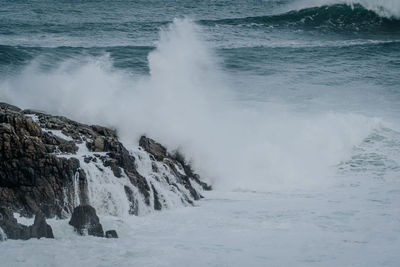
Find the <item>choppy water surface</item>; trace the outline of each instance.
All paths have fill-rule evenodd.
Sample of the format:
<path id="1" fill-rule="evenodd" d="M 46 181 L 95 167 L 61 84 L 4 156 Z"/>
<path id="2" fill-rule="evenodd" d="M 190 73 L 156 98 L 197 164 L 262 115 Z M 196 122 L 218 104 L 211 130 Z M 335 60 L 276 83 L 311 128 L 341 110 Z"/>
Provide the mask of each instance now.
<path id="1" fill-rule="evenodd" d="M 155 1 L 0 1 L 0 100 L 28 108 L 37 108 L 85 122 L 109 125 L 117 128 L 126 144 L 135 142 L 140 134 L 145 133 L 163 142 L 171 149 L 179 148 L 193 163 L 196 170 L 211 182 L 216 190 L 196 208 L 164 212 L 138 218 L 114 218 L 101 214 L 107 222 L 118 221 L 117 228 L 125 236 L 115 241 L 75 237 L 64 221 L 52 221 L 59 235 L 54 241 L 12 241 L 1 244 L 0 256 L 9 255 L 6 266 L 51 266 L 66 256 L 78 255 L 77 261 L 99 266 L 116 263 L 129 267 L 132 262 L 144 266 L 244 266 L 397 266 L 400 260 L 396 249 L 399 245 L 400 161 L 400 1 L 351 0 L 180 1 Z M 111 251 L 108 257 L 91 257 L 85 252 L 91 246 L 91 256 Z M 22 253 L 36 248 L 35 256 Z"/>

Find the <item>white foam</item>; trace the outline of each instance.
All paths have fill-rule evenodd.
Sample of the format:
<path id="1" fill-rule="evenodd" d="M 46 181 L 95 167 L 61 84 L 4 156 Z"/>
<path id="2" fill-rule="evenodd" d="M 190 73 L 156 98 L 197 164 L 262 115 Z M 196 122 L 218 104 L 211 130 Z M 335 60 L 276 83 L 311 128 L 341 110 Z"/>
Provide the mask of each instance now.
<path id="1" fill-rule="evenodd" d="M 7 236 L 4 232 L 2 228 L 0 226 L 0 243 L 2 241 L 6 241 L 7 240 Z"/>
<path id="2" fill-rule="evenodd" d="M 134 198 L 134 208 L 138 215 L 148 214 L 154 211 L 154 197 L 153 186 L 156 191 L 162 208 L 167 208 L 186 206 L 193 198 L 190 193 L 177 179 L 176 175 L 169 166 L 164 163 L 152 160 L 149 154 L 136 146 L 129 144 L 126 147 L 130 148 L 130 152 L 135 158 L 138 172 L 144 177 L 150 189 L 149 205 L 147 204 L 145 198 L 139 190 L 131 182 L 129 178 L 122 170 L 121 177 L 117 178 L 110 167 L 105 167 L 100 157 L 108 157 L 106 152 L 92 152 L 87 149 L 86 142 L 83 142 L 78 145 L 78 151 L 74 154 L 57 154 L 58 157 L 69 158 L 77 158 L 80 162 L 80 168 L 85 172 L 87 184 L 89 204 L 93 206 L 99 215 L 108 216 L 116 216 L 120 218 L 125 218 L 131 214 L 130 210 L 132 204 L 128 198 L 125 191 L 125 187 L 128 187 L 132 193 Z M 76 172 L 73 178 L 73 207 L 79 206 L 82 202 L 79 184 L 79 172 Z M 192 182 L 200 194 L 203 190 L 196 182 Z M 179 174 L 184 174 L 181 166 L 174 165 Z M 64 194 L 64 201 L 68 202 L 68 193 L 65 189 Z M 96 160 L 84 161 L 88 157 Z M 153 171 L 153 166 L 157 168 L 157 172 Z"/>
<path id="3" fill-rule="evenodd" d="M 29 218 L 21 216 L 21 214 L 17 213 L 15 213 L 13 214 L 18 223 L 28 226 L 33 225 L 34 221 L 34 216 L 33 218 Z"/>
<path id="4" fill-rule="evenodd" d="M 64 134 L 63 134 L 61 130 L 54 130 L 52 129 L 50 130 L 42 128 L 43 131 L 47 132 L 56 136 L 67 141 L 73 141 L 73 138 L 68 136 Z"/>
<path id="5" fill-rule="evenodd" d="M 31 118 L 34 122 L 39 123 L 39 117 L 37 115 L 33 114 L 27 114 L 24 116 Z"/>
<path id="6" fill-rule="evenodd" d="M 231 87 L 238 86 L 230 83 L 231 78 L 219 68 L 218 59 L 203 39 L 201 29 L 188 19 L 176 19 L 173 24 L 161 30 L 157 49 L 149 54 L 150 76 L 132 78 L 125 73 L 112 68 L 108 57 L 89 59 L 87 64 L 77 67 L 75 62 L 66 62 L 49 73 L 43 73 L 33 64 L 15 79 L 9 79 L 1 84 L 0 96 L 10 102 L 22 106 L 43 109 L 52 113 L 66 115 L 77 120 L 94 124 L 112 125 L 116 127 L 124 143 L 135 143 L 144 132 L 167 146 L 171 150 L 178 148 L 193 164 L 202 177 L 210 180 L 219 188 L 235 188 L 265 190 L 285 188 L 304 188 L 329 185 L 336 165 L 350 156 L 353 147 L 361 143 L 381 122 L 377 119 L 354 114 L 335 112 L 319 112 L 303 113 L 294 111 L 284 104 L 245 107 L 235 102 Z M 236 92 L 247 88 L 235 88 Z"/>
<path id="7" fill-rule="evenodd" d="M 52 226 L 55 240 L 48 239 L 0 242 L 0 249 L 4 266 L 87 266 L 242 266 L 326 266 L 330 267 L 345 266 L 373 267 L 378 266 L 397 266 L 400 259 L 398 249 L 400 242 L 398 224 L 399 183 L 394 180 L 383 183 L 364 177 L 359 187 L 347 186 L 325 191 L 264 193 L 244 192 L 225 192 L 217 191 L 207 192 L 206 199 L 200 202 L 198 207 L 190 209 L 175 209 L 143 216 L 132 216 L 123 219 L 110 216 L 99 216 L 104 230 L 115 229 L 120 238 L 110 239 L 77 235 L 67 221 L 50 219 L 46 221 Z M 356 181 L 351 177 L 347 177 L 349 184 Z"/>

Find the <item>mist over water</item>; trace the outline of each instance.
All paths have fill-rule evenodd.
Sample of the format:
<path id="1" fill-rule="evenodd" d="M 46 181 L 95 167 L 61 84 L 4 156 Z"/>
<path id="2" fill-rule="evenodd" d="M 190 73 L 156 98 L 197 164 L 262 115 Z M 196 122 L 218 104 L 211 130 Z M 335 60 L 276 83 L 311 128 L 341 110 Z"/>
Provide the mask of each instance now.
<path id="1" fill-rule="evenodd" d="M 203 40 L 202 30 L 190 18 L 175 19 L 173 23 L 161 30 L 156 49 L 148 55 L 150 73 L 141 77 L 133 77 L 113 67 L 107 55 L 99 58 L 87 57 L 83 63 L 72 60 L 61 62 L 57 68 L 44 72 L 35 61 L 25 68 L 22 73 L 1 82 L 1 97 L 7 101 L 25 108 L 33 108 L 68 116 L 79 121 L 107 125 L 115 128 L 126 143 L 135 143 L 142 134 L 148 135 L 167 145 L 171 151 L 178 149 L 189 159 L 200 174 L 210 180 L 216 188 L 223 189 L 268 190 L 285 189 L 306 189 L 330 185 L 337 171 L 338 164 L 350 158 L 353 148 L 363 142 L 373 131 L 381 126 L 381 120 L 360 115 L 333 111 L 318 111 L 294 112 L 285 102 L 254 106 L 241 105 L 235 98 L 231 74 L 224 72 L 219 64 L 220 60 L 207 42 Z"/>
<path id="2" fill-rule="evenodd" d="M 67 117 L 84 123 L 105 125 L 116 129 L 122 141 L 135 157 L 139 173 L 153 181 L 168 210 L 156 211 L 139 199 L 138 216 L 128 215 L 129 204 L 124 189 L 128 177 L 115 179 L 110 170 L 101 172 L 94 165 L 81 163 L 87 174 L 90 202 L 96 210 L 105 229 L 116 229 L 120 238 L 116 240 L 77 236 L 66 220 L 48 219 L 57 239 L 0 242 L 0 262 L 7 266 L 111 266 L 333 266 L 398 266 L 400 239 L 399 228 L 400 178 L 400 1 L 394 0 L 213 0 L 75 1 L 0 1 L 0 101 Z M 182 209 L 181 196 L 169 187 L 159 186 L 148 154 L 138 148 L 138 139 L 142 133 L 183 154 L 201 178 L 213 185 L 213 191 L 202 193 L 206 198 L 195 202 L 195 207 Z"/>

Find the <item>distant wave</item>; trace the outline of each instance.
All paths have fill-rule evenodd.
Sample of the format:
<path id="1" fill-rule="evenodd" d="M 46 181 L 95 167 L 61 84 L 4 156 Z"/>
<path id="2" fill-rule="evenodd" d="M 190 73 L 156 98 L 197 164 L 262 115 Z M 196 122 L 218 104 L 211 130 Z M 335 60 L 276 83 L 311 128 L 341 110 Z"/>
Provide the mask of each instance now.
<path id="1" fill-rule="evenodd" d="M 302 9 L 298 11 L 290 11 L 286 13 L 275 15 L 238 18 L 214 20 L 203 20 L 199 22 L 204 25 L 232 25 L 255 26 L 283 27 L 288 28 L 292 27 L 315 28 L 326 29 L 334 31 L 372 31 L 395 32 L 400 32 L 400 19 L 382 17 L 375 12 L 367 9 L 359 4 L 352 5 L 344 4 L 336 4 L 334 5 L 327 5 L 319 7 L 314 7 Z"/>
<path id="2" fill-rule="evenodd" d="M 140 65 L 146 67 L 147 64 L 146 59 L 148 53 L 155 48 L 152 46 L 121 46 L 99 47 L 78 47 L 66 46 L 52 47 L 30 46 L 22 46 L 0 45 L 0 67 L 3 65 L 9 65 L 20 66 L 25 65 L 38 57 L 41 57 L 41 63 L 50 64 L 71 59 L 82 59 L 82 57 L 101 56 L 105 54 L 109 54 L 111 58 L 115 58 L 123 65 Z M 129 62 L 133 54 L 136 55 L 134 62 Z"/>

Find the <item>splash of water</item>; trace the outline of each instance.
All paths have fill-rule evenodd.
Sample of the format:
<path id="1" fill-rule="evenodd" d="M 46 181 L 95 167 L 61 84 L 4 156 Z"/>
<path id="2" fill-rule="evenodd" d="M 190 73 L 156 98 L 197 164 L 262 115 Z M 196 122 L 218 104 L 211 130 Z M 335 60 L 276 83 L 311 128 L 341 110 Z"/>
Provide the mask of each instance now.
<path id="1" fill-rule="evenodd" d="M 16 78 L 5 80 L 0 86 L 0 96 L 10 102 L 23 107 L 31 107 L 69 116 L 79 121 L 109 125 L 116 127 L 123 141 L 128 144 L 136 142 L 138 137 L 144 133 L 153 137 L 165 144 L 171 149 L 179 148 L 192 162 L 198 172 L 212 181 L 215 187 L 226 189 L 247 189 L 262 190 L 304 188 L 329 184 L 335 170 L 335 165 L 348 157 L 354 145 L 359 144 L 380 123 L 376 120 L 353 114 L 327 113 L 323 114 L 295 114 L 283 105 L 274 105 L 246 108 L 237 105 L 230 94 L 229 76 L 218 69 L 218 61 L 212 51 L 201 38 L 201 30 L 190 19 L 176 19 L 168 28 L 162 29 L 157 47 L 149 56 L 150 76 L 134 79 L 123 72 L 112 68 L 107 57 L 91 59 L 86 63 L 64 62 L 60 67 L 49 72 L 40 71 L 35 64 L 28 67 Z"/>

